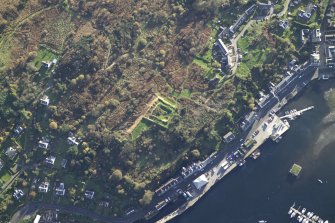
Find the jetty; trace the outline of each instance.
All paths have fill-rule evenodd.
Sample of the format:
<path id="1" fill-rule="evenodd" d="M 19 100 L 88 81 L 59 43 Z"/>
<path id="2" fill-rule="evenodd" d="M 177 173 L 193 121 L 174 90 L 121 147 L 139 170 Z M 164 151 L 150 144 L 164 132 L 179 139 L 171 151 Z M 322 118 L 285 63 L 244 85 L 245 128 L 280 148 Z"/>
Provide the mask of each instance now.
<path id="1" fill-rule="evenodd" d="M 314 212 L 308 211 L 300 206 L 297 208 L 295 208 L 295 204 L 293 204 L 290 208 L 288 212 L 288 214 L 292 219 L 296 217 L 297 221 L 303 223 L 330 223 L 328 222 L 330 221 L 321 219 L 318 215 L 314 214 Z"/>
<path id="2" fill-rule="evenodd" d="M 281 117 L 280 118 L 280 119 L 284 119 L 286 118 L 292 120 L 296 119 L 295 118 L 300 116 L 305 112 L 309 110 L 315 109 L 314 108 L 314 106 L 309 106 L 311 107 L 308 107 L 304 109 L 298 111 L 295 109 L 294 109 L 290 111 L 285 112 L 285 115 Z"/>

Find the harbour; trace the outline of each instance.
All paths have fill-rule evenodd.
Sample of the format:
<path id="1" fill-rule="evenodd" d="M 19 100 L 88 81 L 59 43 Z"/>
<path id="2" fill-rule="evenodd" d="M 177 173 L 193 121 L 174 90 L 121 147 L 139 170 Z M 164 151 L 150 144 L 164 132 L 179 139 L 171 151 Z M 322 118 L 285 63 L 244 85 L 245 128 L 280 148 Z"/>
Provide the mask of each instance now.
<path id="1" fill-rule="evenodd" d="M 309 211 L 305 208 L 300 206 L 297 208 L 296 209 L 295 204 L 293 204 L 290 208 L 288 212 L 288 214 L 292 219 L 296 217 L 296 218 L 298 222 L 307 223 L 329 223 L 329 221 L 328 220 L 324 220 L 319 216 L 314 213 L 315 212 Z"/>
<path id="2" fill-rule="evenodd" d="M 330 149 L 335 146 L 334 142 L 328 145 L 320 156 L 316 156 L 314 145 L 316 140 L 322 133 L 324 126 L 320 120 L 329 112 L 324 100 L 319 97 L 324 93 L 319 84 L 313 84 L 306 92 L 283 109 L 287 111 L 294 109 L 300 110 L 313 105 L 315 109 L 303 115 L 298 119 L 291 123 L 291 128 L 279 143 L 267 141 L 260 148 L 262 154 L 253 162 L 247 161 L 245 165 L 226 177 L 209 191 L 208 195 L 201 199 L 201 202 L 182 215 L 171 221 L 177 223 L 196 222 L 202 222 L 214 216 L 221 221 L 238 223 L 263 221 L 272 222 L 289 222 L 290 218 L 287 214 L 287 207 L 291 206 L 294 201 L 305 204 L 306 208 L 314 211 L 331 222 L 335 217 L 334 209 L 335 203 L 335 197 L 332 189 L 335 184 L 331 171 L 326 171 L 335 167 L 334 151 Z M 294 180 L 288 177 L 290 168 L 295 161 L 303 166 L 302 172 L 298 178 Z M 242 213 L 237 211 L 243 209 Z"/>

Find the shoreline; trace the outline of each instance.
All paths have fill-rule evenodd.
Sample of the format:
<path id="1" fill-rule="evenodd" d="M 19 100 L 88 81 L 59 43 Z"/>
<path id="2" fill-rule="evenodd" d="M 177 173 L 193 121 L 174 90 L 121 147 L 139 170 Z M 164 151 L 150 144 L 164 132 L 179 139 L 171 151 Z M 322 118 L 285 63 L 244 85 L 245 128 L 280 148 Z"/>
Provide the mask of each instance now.
<path id="1" fill-rule="evenodd" d="M 220 175 L 213 181 L 210 180 L 209 182 L 201 192 L 200 194 L 177 209 L 171 213 L 161 218 L 160 220 L 156 221 L 156 223 L 164 223 L 171 220 L 176 217 L 180 215 L 190 208 L 206 194 L 211 188 L 215 184 L 225 176 L 234 170 L 238 165 L 237 163 L 233 163 L 224 173 L 225 174 Z M 299 89 L 295 89 L 286 97 L 275 105 L 273 109 L 277 112 L 283 108 L 289 101 L 293 99 L 304 89 L 316 80 L 318 80 L 318 73 L 316 69 L 310 81 L 303 87 Z M 249 156 L 263 145 L 268 139 L 267 138 L 259 142 L 252 146 L 244 156 L 244 159 L 248 158 Z M 269 111 L 263 118 L 254 123 L 252 128 L 246 138 L 247 140 L 255 129 L 259 128 L 261 123 L 268 117 Z M 224 158 L 221 162 L 210 171 L 206 173 L 214 171 L 218 174 L 221 168 L 221 163 L 223 163 L 225 159 Z"/>

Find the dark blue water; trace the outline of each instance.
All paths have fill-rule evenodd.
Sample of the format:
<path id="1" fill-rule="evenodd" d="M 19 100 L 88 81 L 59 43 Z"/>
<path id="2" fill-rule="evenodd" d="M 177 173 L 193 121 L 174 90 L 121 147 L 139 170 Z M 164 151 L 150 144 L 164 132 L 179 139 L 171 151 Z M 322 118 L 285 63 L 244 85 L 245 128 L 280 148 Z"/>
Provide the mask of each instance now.
<path id="1" fill-rule="evenodd" d="M 326 127 L 321 121 L 330 111 L 323 97 L 324 91 L 332 84 L 334 88 L 335 83 L 315 83 L 283 109 L 295 108 L 299 109 L 314 105 L 315 109 L 307 112 L 301 117 L 291 123 L 291 127 L 278 144 L 269 141 L 261 147 L 262 156 L 256 160 L 249 159 L 244 166 L 223 179 L 210 190 L 197 204 L 182 215 L 171 221 L 173 223 L 217 223 L 251 223 L 263 219 L 271 223 L 298 222 L 295 220 L 291 220 L 287 214 L 289 208 L 294 202 L 303 206 L 331 222 L 335 222 L 335 141 L 329 144 L 319 153 L 315 153 L 317 149 L 315 143 Z M 297 179 L 293 180 L 289 176 L 288 171 L 293 163 L 299 163 L 303 168 L 301 174 Z M 320 183 L 317 179 L 322 179 L 324 183 Z"/>

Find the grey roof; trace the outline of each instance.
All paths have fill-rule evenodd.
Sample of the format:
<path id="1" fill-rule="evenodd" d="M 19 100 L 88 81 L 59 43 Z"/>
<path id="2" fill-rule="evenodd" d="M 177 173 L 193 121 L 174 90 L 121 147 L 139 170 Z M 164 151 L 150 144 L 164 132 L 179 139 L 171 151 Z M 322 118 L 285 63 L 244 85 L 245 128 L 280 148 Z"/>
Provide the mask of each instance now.
<path id="1" fill-rule="evenodd" d="M 221 39 L 218 39 L 218 43 L 220 48 L 225 56 L 226 55 L 227 55 L 229 51 L 228 49 Z"/>
<path id="2" fill-rule="evenodd" d="M 228 143 L 232 141 L 233 139 L 234 141 L 235 136 L 232 132 L 228 132 L 227 134 L 223 136 L 223 138 L 227 144 Z"/>
<path id="3" fill-rule="evenodd" d="M 208 181 L 207 177 L 203 174 L 197 178 L 193 181 L 194 186 L 199 190 L 208 183 Z"/>
<path id="4" fill-rule="evenodd" d="M 60 195 L 61 196 L 65 195 L 65 188 L 64 183 L 60 183 L 58 187 L 55 188 L 55 191 L 56 195 Z"/>
<path id="5" fill-rule="evenodd" d="M 16 148 L 15 150 L 13 147 L 9 147 L 5 152 L 6 156 L 7 156 L 11 159 L 13 159 L 17 154 Z"/>

